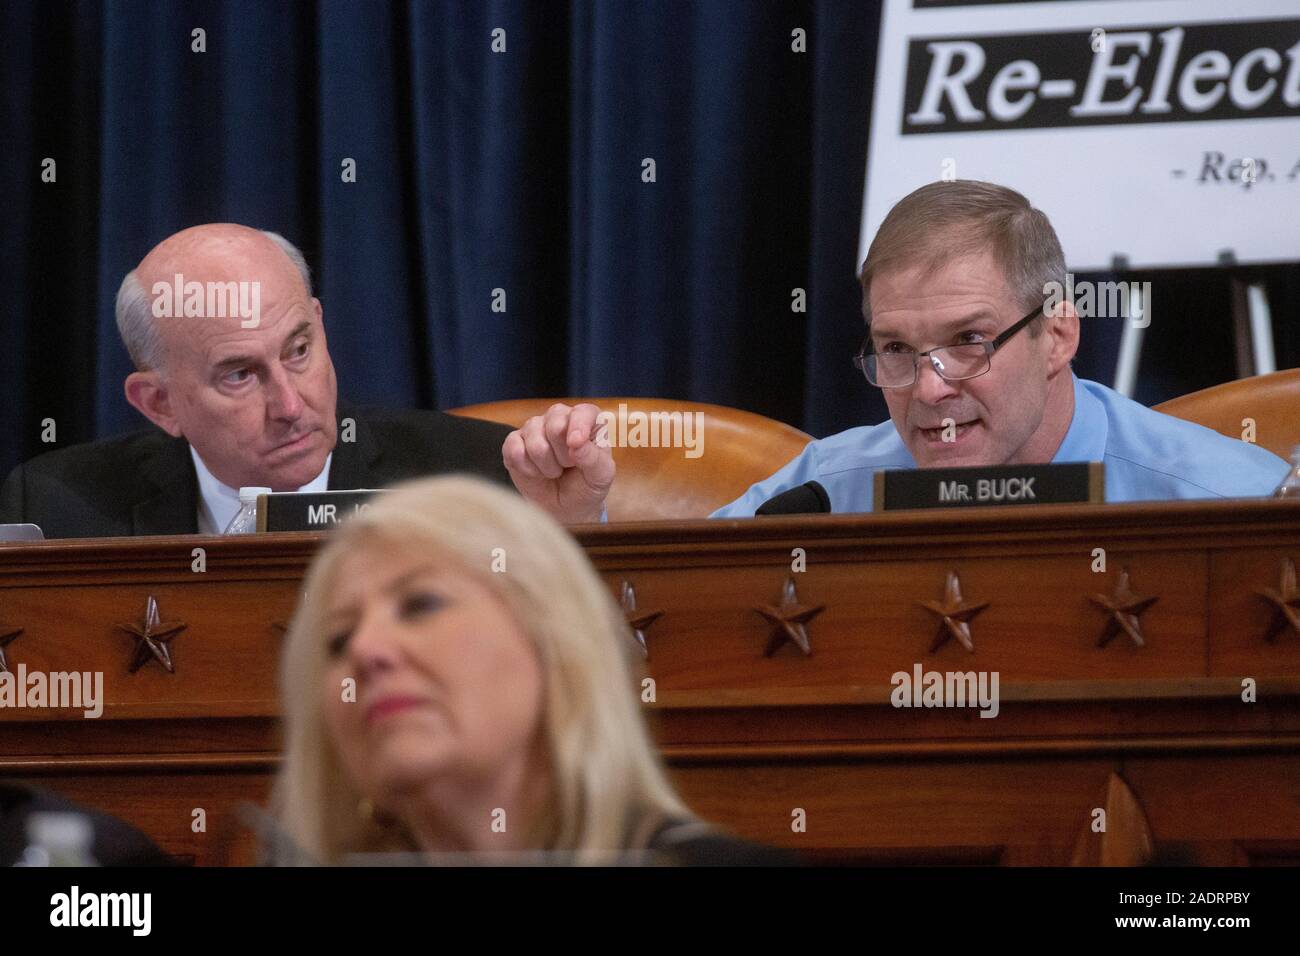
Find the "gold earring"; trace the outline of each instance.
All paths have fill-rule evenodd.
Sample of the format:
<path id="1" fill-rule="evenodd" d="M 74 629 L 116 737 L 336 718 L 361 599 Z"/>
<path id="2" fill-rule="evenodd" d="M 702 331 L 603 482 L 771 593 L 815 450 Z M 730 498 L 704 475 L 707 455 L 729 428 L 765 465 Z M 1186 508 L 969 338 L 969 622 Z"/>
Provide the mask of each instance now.
<path id="1" fill-rule="evenodd" d="M 373 801 L 368 797 L 363 797 L 358 801 L 357 808 L 357 813 L 359 817 L 364 823 L 371 824 L 375 823 L 375 807 Z"/>

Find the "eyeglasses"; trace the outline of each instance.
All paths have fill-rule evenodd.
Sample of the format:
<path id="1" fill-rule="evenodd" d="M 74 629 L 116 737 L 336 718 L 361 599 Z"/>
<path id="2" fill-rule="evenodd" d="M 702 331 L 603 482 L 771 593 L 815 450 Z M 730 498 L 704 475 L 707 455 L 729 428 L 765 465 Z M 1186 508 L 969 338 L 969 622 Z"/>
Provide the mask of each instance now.
<path id="1" fill-rule="evenodd" d="M 921 352 L 895 352 L 877 353 L 869 351 L 871 344 L 870 333 L 853 359 L 854 366 L 861 370 L 869 383 L 880 388 L 896 388 L 909 387 L 917 380 L 919 361 L 927 357 L 935 372 L 946 381 L 957 381 L 969 379 L 985 374 L 991 367 L 991 356 L 1013 336 L 1042 313 L 1041 305 L 990 341 L 940 347 Z"/>

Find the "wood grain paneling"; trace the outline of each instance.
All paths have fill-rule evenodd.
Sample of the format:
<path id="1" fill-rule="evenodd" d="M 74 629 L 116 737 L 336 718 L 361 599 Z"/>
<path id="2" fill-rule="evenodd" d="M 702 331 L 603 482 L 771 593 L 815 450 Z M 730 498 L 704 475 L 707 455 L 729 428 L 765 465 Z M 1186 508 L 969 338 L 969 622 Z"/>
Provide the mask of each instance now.
<path id="1" fill-rule="evenodd" d="M 1300 502 L 1222 501 L 632 524 L 573 529 L 617 600 L 625 581 L 635 589 L 637 607 L 663 612 L 647 630 L 650 658 L 639 666 L 655 681 L 655 701 L 644 707 L 675 778 L 696 811 L 747 836 L 800 850 L 819 863 L 1068 864 L 1094 808 L 1119 778 L 1150 827 L 1154 860 L 1262 866 L 1296 860 L 1300 839 L 1300 637 L 1263 638 L 1271 613 L 1255 589 L 1276 585 L 1282 560 L 1300 560 Z M 0 709 L 0 774 L 36 780 L 142 826 L 170 853 L 200 863 L 249 863 L 255 858 L 253 834 L 239 825 L 238 806 L 264 801 L 278 758 L 277 673 L 280 644 L 318 535 L 290 534 L 236 538 L 180 537 L 0 545 L 0 624 L 24 629 L 5 649 L 10 669 L 103 671 L 108 704 L 98 721 L 71 711 Z M 890 701 L 893 674 L 921 670 L 998 673 L 998 716 L 983 719 L 975 708 L 894 708 Z M 1122 637 L 1097 647 L 1107 617 L 1087 596 L 1110 592 L 1123 566 L 1136 593 L 1158 599 L 1142 616 L 1144 647 Z M 174 674 L 152 662 L 130 674 L 133 639 L 114 625 L 138 619 L 152 594 L 164 619 L 186 623 L 171 645 Z M 958 573 L 965 600 L 989 605 L 971 622 L 973 653 L 952 640 L 931 653 L 937 621 L 923 603 L 942 599 L 948 573 Z M 754 607 L 778 604 L 791 577 L 802 605 L 826 607 L 806 624 L 811 655 L 788 642 L 766 657 L 772 626 Z M 207 832 L 193 832 L 193 810 L 207 809 Z M 795 808 L 806 813 L 806 832 L 790 829 Z M 1254 681 L 1255 701 L 1243 700 L 1243 677 Z M 1106 573 L 1093 571 L 1096 548 L 1105 552 Z M 195 548 L 202 548 L 207 570 L 194 571 Z"/>

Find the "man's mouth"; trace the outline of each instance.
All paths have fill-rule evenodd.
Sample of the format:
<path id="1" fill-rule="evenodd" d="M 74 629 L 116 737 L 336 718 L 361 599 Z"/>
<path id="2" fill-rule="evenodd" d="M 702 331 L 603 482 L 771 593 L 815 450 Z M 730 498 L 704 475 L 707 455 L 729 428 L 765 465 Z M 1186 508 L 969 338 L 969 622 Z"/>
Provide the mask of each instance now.
<path id="1" fill-rule="evenodd" d="M 276 447 L 273 451 L 280 451 L 284 450 L 293 451 L 303 446 L 308 438 L 313 435 L 315 430 L 314 429 L 303 433 L 297 437 L 289 440 Z"/>
<path id="2" fill-rule="evenodd" d="M 943 444 L 952 444 L 963 438 L 973 427 L 979 423 L 979 418 L 963 422 L 956 422 L 951 425 L 944 425 L 934 428 L 919 428 L 920 433 L 928 442 Z"/>

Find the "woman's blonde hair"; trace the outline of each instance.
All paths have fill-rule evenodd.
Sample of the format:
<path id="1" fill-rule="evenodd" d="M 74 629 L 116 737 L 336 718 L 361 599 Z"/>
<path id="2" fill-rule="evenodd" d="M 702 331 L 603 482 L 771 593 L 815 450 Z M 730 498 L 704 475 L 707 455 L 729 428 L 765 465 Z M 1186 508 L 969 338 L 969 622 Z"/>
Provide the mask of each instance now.
<path id="1" fill-rule="evenodd" d="M 668 780 L 645 727 L 628 652 L 633 645 L 623 615 L 578 545 L 557 522 L 513 493 L 473 477 L 438 477 L 405 483 L 376 497 L 368 508 L 340 525 L 312 562 L 285 644 L 281 669 L 281 695 L 285 717 L 285 754 L 272 805 L 286 836 L 311 859 L 334 864 L 345 854 L 415 849 L 412 839 L 401 828 L 366 822 L 357 810 L 364 796 L 346 776 L 323 722 L 321 684 L 327 661 L 323 618 L 341 561 L 348 554 L 367 548 L 397 549 L 449 563 L 479 578 L 500 598 L 535 643 L 543 673 L 543 710 L 541 728 L 550 765 L 550 801 L 538 832 L 547 849 L 574 851 L 577 862 L 593 861 L 601 855 L 644 845 L 649 830 L 660 820 L 693 818 Z"/>

